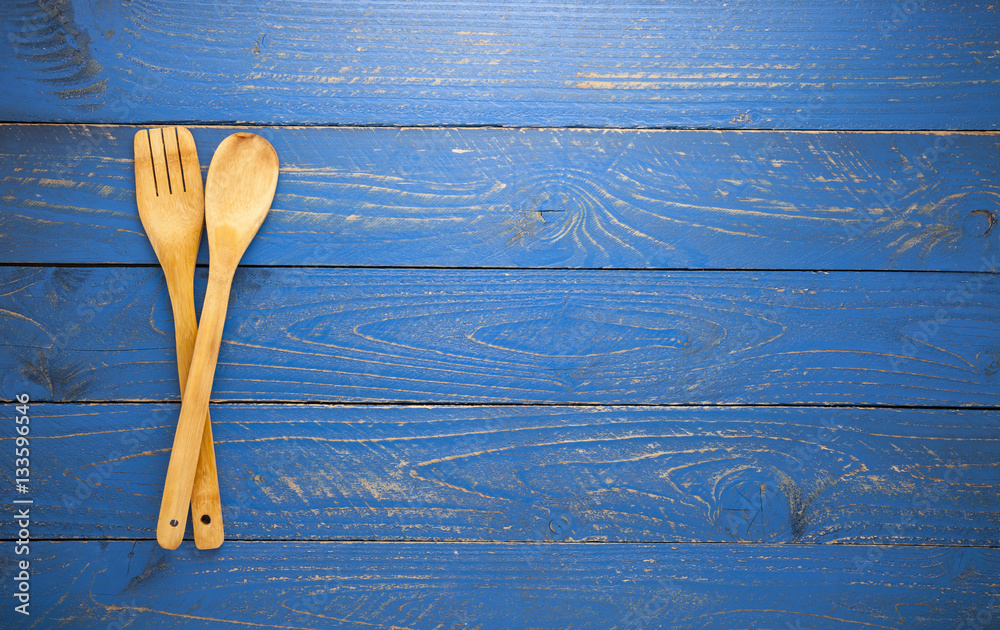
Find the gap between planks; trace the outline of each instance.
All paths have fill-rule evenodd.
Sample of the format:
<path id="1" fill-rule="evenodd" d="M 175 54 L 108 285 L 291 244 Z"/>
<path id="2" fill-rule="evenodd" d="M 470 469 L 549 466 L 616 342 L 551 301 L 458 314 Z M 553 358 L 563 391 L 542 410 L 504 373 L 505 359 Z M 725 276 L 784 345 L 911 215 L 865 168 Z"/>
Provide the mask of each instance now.
<path id="1" fill-rule="evenodd" d="M 446 407 L 453 408 L 557 408 L 566 407 L 586 409 L 617 408 L 659 408 L 682 409 L 727 408 L 739 409 L 768 408 L 790 409 L 907 410 L 968 411 L 992 411 L 1000 408 L 1000 406 L 904 405 L 876 404 L 858 405 L 854 404 L 820 403 L 669 403 L 596 403 L 580 402 L 492 403 L 443 402 L 395 401 L 376 402 L 368 401 L 296 401 L 239 399 L 211 400 L 211 406 L 237 406 L 336 407 L 403 407 L 426 408 Z M 31 401 L 36 404 L 71 406 L 90 405 L 151 405 L 180 404 L 178 399 L 137 400 L 79 400 L 73 401 L 39 400 Z M 13 402 L 12 398 L 3 402 Z"/>
<path id="2" fill-rule="evenodd" d="M 263 264 L 241 264 L 238 268 L 247 269 L 357 270 L 432 271 L 449 271 L 558 272 L 562 273 L 571 272 L 682 272 L 700 273 L 704 272 L 723 273 L 791 273 L 814 274 L 848 273 L 859 274 L 913 273 L 930 274 L 963 274 L 993 276 L 1000 275 L 1000 270 L 981 270 L 977 271 L 961 270 L 899 269 L 860 269 L 838 268 L 811 269 L 781 268 L 681 267 L 528 267 L 472 266 L 404 265 L 331 265 Z M 29 268 L 137 268 L 160 269 L 159 263 L 135 263 L 131 264 L 96 262 L 92 263 L 20 262 L 0 261 L 0 267 Z M 196 268 L 208 270 L 209 264 L 197 264 Z"/>
<path id="3" fill-rule="evenodd" d="M 278 129 L 395 130 L 417 129 L 429 131 L 495 130 L 506 131 L 547 131 L 556 130 L 611 131 L 655 131 L 730 132 L 738 132 L 742 134 L 763 133 L 840 134 L 919 134 L 942 135 L 996 135 L 1000 130 L 994 129 L 956 128 L 950 129 L 918 128 L 895 129 L 891 128 L 839 128 L 833 129 L 764 127 L 712 126 L 692 126 L 670 125 L 636 126 L 571 124 L 557 125 L 507 125 L 466 123 L 450 124 L 264 124 L 241 121 L 214 121 L 209 124 L 191 120 L 161 120 L 118 122 L 63 122 L 0 120 L 0 125 L 42 127 L 134 128 L 154 126 L 181 126 L 198 129 Z"/>
<path id="4" fill-rule="evenodd" d="M 319 544 L 436 545 L 448 546 L 465 545 L 532 545 L 549 547 L 562 546 L 642 546 L 663 545 L 692 547 L 710 545 L 717 547 L 727 546 L 742 549 L 753 547 L 785 549 L 799 547 L 882 548 L 939 548 L 1000 549 L 1000 545 L 949 543 L 908 543 L 804 542 L 782 543 L 718 541 L 626 541 L 618 540 L 596 541 L 555 540 L 549 541 L 527 540 L 428 540 L 420 539 L 406 540 L 373 538 L 369 539 L 326 539 L 290 538 L 276 539 L 254 538 L 240 538 L 229 541 L 240 544 L 249 543 L 280 544 L 298 543 Z M 157 542 L 155 537 L 108 537 L 82 537 L 66 538 L 32 537 L 31 543 L 114 542 Z M 16 538 L 0 537 L 0 542 L 8 543 L 17 542 Z M 194 541 L 189 535 L 183 541 L 188 544 Z"/>

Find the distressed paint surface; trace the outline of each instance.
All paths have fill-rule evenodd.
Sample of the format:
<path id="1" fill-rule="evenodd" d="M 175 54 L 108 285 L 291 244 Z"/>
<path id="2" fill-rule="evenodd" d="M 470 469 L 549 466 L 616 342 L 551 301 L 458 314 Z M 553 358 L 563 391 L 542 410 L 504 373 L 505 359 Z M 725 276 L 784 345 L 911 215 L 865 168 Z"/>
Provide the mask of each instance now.
<path id="1" fill-rule="evenodd" d="M 804 545 L 577 544 L 230 542 L 214 552 L 199 552 L 189 545 L 168 553 L 151 541 L 65 542 L 35 543 L 37 626 L 53 627 L 230 628 L 352 628 L 431 629 L 472 627 L 625 629 L 629 628 L 730 629 L 761 628 L 862 628 L 932 630 L 973 627 L 966 619 L 997 619 L 996 577 L 1000 564 L 998 550 L 943 547 Z M 37 627 L 15 619 L 10 628 Z"/>
<path id="2" fill-rule="evenodd" d="M 0 340 L 0 398 L 31 394 L 31 618 L 0 612 L 2 628 L 773 628 L 982 629 L 1000 625 L 1000 450 L 999 230 L 1000 6 L 941 1 L 629 3 L 473 2 L 132 2 L 24 0 L 0 7 Z M 164 284 L 134 208 L 130 123 L 192 121 L 205 168 L 220 140 L 243 123 L 275 144 L 283 166 L 274 210 L 236 278 L 213 409 L 229 541 L 218 551 L 156 547 L 152 529 L 178 407 L 171 320 Z M 16 588 L 13 510 L 5 509 L 0 579 Z M 0 435 L 4 479 L 14 475 L 10 432 Z"/>
<path id="3" fill-rule="evenodd" d="M 236 274 L 213 392 L 214 400 L 491 403 L 786 404 L 937 406 L 998 406 L 999 279 L 991 274 L 639 271 L 434 270 L 250 268 Z M 159 268 L 4 267 L 0 269 L 0 321 L 14 345 L 0 359 L 4 397 L 26 392 L 38 401 L 151 401 L 178 398 L 171 312 Z M 207 271 L 197 274 L 203 287 Z"/>
<path id="4" fill-rule="evenodd" d="M 1000 266 L 998 136 L 994 134 L 650 131 L 562 129 L 274 129 L 253 129 L 275 145 L 283 165 L 273 209 L 242 262 L 251 265 L 815 269 L 993 271 Z M 0 125 L 0 261 L 10 263 L 157 263 L 135 210 L 131 127 Z M 197 128 L 193 130 L 206 171 L 215 148 L 232 128 Z M 70 229 L 74 239 L 61 238 Z"/>
<path id="5" fill-rule="evenodd" d="M 481 0 L 457 3 L 385 1 L 380 3 L 307 1 L 294 4 L 253 0 L 234 2 L 113 3 L 78 0 L 34 1 L 5 4 L 2 14 L 4 92 L 0 98 L 0 119 L 11 121 L 120 122 L 164 121 L 281 124 L 447 125 L 831 129 L 996 129 L 1000 120 L 1000 8 L 996 4 L 937 0 L 914 2 L 726 2 L 719 0 L 687 6 L 669 3 L 604 1 L 576 5 L 548 0 L 512 4 Z"/>
<path id="6" fill-rule="evenodd" d="M 999 538 L 1000 441 L 994 411 L 829 408 L 683 407 L 457 407 L 266 405 L 221 404 L 211 409 L 227 535 L 230 540 L 375 540 L 830 543 L 990 546 Z M 39 404 L 33 408 L 35 454 L 35 536 L 48 539 L 151 539 L 178 409 L 177 404 Z"/>

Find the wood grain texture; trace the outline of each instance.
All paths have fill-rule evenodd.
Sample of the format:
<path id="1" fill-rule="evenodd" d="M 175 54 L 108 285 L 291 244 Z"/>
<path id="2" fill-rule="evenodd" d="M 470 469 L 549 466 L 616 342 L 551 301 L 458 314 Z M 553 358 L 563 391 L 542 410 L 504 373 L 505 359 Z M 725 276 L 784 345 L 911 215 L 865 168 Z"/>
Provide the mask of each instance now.
<path id="1" fill-rule="evenodd" d="M 210 253 L 210 264 L 206 291 L 198 323 L 198 329 L 182 394 L 182 405 L 170 454 L 170 461 L 165 478 L 156 539 L 165 549 L 176 549 L 183 539 L 184 525 L 190 512 L 194 521 L 198 521 L 197 500 L 192 503 L 193 492 L 203 484 L 195 479 L 206 469 L 203 460 L 205 430 L 218 355 L 222 340 L 233 277 L 241 257 L 268 214 L 277 183 L 279 162 L 273 148 L 266 140 L 252 133 L 241 132 L 228 136 L 214 153 L 204 188 L 204 217 Z M 198 527 L 198 548 L 216 548 L 223 542 L 219 535 L 212 542 L 204 538 L 202 528 Z M 187 288 L 193 291 L 193 275 Z"/>
<path id="2" fill-rule="evenodd" d="M 999 550 L 913 547 L 760 545 L 681 545 L 232 542 L 213 552 L 198 552 L 188 547 L 168 553 L 145 541 L 35 543 L 31 563 L 37 568 L 32 587 L 39 589 L 32 605 L 37 617 L 12 620 L 11 629 L 45 626 L 72 628 L 111 627 L 172 628 L 383 628 L 401 630 L 469 628 L 634 629 L 860 628 L 930 630 L 980 628 L 998 618 L 997 574 L 1000 567 Z"/>
<path id="3" fill-rule="evenodd" d="M 314 0 L 293 5 L 256 0 L 236 2 L 112 3 L 62 0 L 17 3 L 4 10 L 6 85 L 0 101 L 0 119 L 14 121 L 116 122 L 187 121 L 277 124 L 456 125 L 865 129 L 996 129 L 1000 118 L 1000 58 L 998 54 L 1000 8 L 996 4 L 953 1 L 831 3 L 817 0 L 790 5 L 780 2 L 712 2 L 690 5 L 604 1 L 584 5 L 548 0 L 511 4 L 480 0 L 458 3 L 384 1 L 376 4 Z"/>
<path id="4" fill-rule="evenodd" d="M 448 407 L 264 405 L 226 404 L 212 408 L 224 514 L 229 540 L 340 540 L 710 542 L 993 545 L 1000 536 L 1000 443 L 993 411 L 714 407 Z M 35 500 L 33 534 L 39 538 L 94 539 L 151 538 L 178 407 L 174 404 L 37 404 L 32 407 Z"/>
<path id="5" fill-rule="evenodd" d="M 137 204 L 141 221 L 163 271 L 171 302 L 175 334 L 176 361 L 182 396 L 191 365 L 198 325 L 194 296 L 193 278 L 205 217 L 205 200 L 199 163 L 194 141 L 189 131 L 182 127 L 138 131 L 133 138 Z M 198 548 L 216 548 L 223 542 L 224 535 L 211 424 L 206 408 L 204 416 L 203 430 L 191 500 L 192 519 Z"/>
<path id="6" fill-rule="evenodd" d="M 658 3 L 389 0 L 370 2 L 17 0 L 0 8 L 0 127 L 0 397 L 31 394 L 31 555 L 0 552 L 0 581 L 16 588 L 17 559 L 31 560 L 32 617 L 0 613 L 2 628 L 579 628 L 983 630 L 1000 625 L 1000 441 L 998 437 L 1000 202 L 1000 4 L 943 0 Z M 129 126 L 152 122 L 248 124 L 275 145 L 284 167 L 272 217 L 236 277 L 216 394 L 222 499 L 236 539 L 219 550 L 164 552 L 151 537 L 178 404 L 169 301 L 134 205 Z M 231 129 L 197 127 L 202 164 Z"/>
<path id="7" fill-rule="evenodd" d="M 253 129 L 273 143 L 283 164 L 273 211 L 243 260 L 250 265 L 816 269 L 985 271 L 1000 268 L 1000 167 L 998 134 L 705 132 L 556 129 Z M 136 213 L 131 167 L 132 127 L 8 125 L 0 127 L 0 263 L 156 263 Z M 195 128 L 202 165 L 232 128 Z"/>
<path id="8" fill-rule="evenodd" d="M 1000 281 L 995 274 L 466 270 L 292 269 L 253 268 L 237 270 L 213 394 L 216 400 L 289 401 L 666 404 L 823 404 L 929 406 L 997 406 Z M 3 397 L 26 393 L 41 401 L 163 401 L 178 397 L 170 310 L 162 275 L 157 268 L 38 268 L 0 267 L 0 321 L 12 348 L 0 357 Z"/>

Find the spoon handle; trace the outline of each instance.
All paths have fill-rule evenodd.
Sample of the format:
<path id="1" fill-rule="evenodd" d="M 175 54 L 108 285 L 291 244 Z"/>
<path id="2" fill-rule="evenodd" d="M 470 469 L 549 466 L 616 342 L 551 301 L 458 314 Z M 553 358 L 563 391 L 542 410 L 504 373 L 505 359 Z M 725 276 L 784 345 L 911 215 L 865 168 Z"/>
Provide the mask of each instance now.
<path id="1" fill-rule="evenodd" d="M 205 428 L 209 404 L 233 276 L 232 271 L 219 273 L 218 268 L 210 266 L 209 278 L 200 323 L 182 397 L 182 404 L 166 476 L 157 527 L 157 541 L 165 549 L 175 549 L 182 543 Z"/>
<path id="2" fill-rule="evenodd" d="M 210 417 L 206 411 L 204 429 L 191 501 L 193 532 L 197 549 L 217 549 L 224 542 L 224 533 L 220 495 Z M 192 261 L 184 265 L 168 265 L 171 272 L 167 272 L 167 285 L 173 312 L 180 391 L 183 396 L 198 329 L 195 307 L 193 282 L 194 266 Z"/>

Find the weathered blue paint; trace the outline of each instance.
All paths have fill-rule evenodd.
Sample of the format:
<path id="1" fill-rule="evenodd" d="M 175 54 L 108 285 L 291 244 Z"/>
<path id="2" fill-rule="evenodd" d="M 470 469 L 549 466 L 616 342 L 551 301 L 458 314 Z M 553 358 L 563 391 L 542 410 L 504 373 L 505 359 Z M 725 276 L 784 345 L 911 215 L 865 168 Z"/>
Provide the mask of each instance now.
<path id="1" fill-rule="evenodd" d="M 993 274 L 920 273 L 495 270 L 249 268 L 236 274 L 213 393 L 217 400 L 384 402 L 655 404 L 783 404 L 938 406 L 998 406 L 1000 278 Z M 172 320 L 164 281 L 159 268 L 0 267 L 0 319 L 13 346 L 0 359 L 3 395 L 9 399 L 24 391 L 40 401 L 157 401 L 177 397 Z"/>
<path id="2" fill-rule="evenodd" d="M 31 618 L 3 609 L 3 628 L 706 628 L 869 628 L 974 630 L 997 626 L 1000 323 L 997 136 L 1000 120 L 999 5 L 938 1 L 632 3 L 474 2 L 98 2 L 56 0 L 9 3 L 0 8 L 0 79 L 0 186 L 0 397 L 32 395 Z M 129 123 L 192 121 L 204 166 L 229 128 L 201 127 L 212 122 L 289 124 L 252 128 L 275 144 L 283 166 L 274 210 L 237 276 L 216 388 L 216 435 L 229 543 L 214 552 L 158 549 L 151 533 L 177 407 L 172 328 L 163 282 L 135 212 Z M 0 552 L 2 583 L 16 586 L 13 543 Z M 0 435 L 0 470 L 13 474 L 9 433 Z"/>
<path id="3" fill-rule="evenodd" d="M 486 0 L 452 3 L 391 1 L 375 3 L 310 0 L 292 4 L 255 0 L 237 2 L 125 3 L 60 0 L 4 4 L 2 26 L 4 90 L 0 96 L 0 119 L 11 121 L 119 122 L 180 121 L 271 124 L 454 125 L 838 129 L 997 129 L 1000 122 L 1000 60 L 997 52 L 1000 9 L 996 3 L 949 1 L 778 2 L 630 3 L 606 0 L 577 4 L 548 0 L 509 4 Z"/>
<path id="4" fill-rule="evenodd" d="M 1000 175 L 998 134 L 713 132 L 556 129 L 281 129 L 255 129 L 276 147 L 282 166 L 274 208 L 242 262 L 253 265 L 528 267 L 825 269 L 989 271 L 1000 268 L 1000 199 L 994 190 Z M 132 169 L 132 127 L 7 125 L 0 128 L 0 261 L 19 264 L 156 263 L 135 209 Z M 216 145 L 233 129 L 195 128 L 201 162 L 207 170 Z"/>
<path id="5" fill-rule="evenodd" d="M 828 408 L 695 407 L 449 407 L 220 404 L 211 410 L 228 539 L 233 540 L 362 540 L 819 543 L 990 546 L 1000 537 L 998 498 L 1000 447 L 994 411 Z M 153 539 L 160 492 L 178 412 L 177 404 L 39 404 L 32 409 L 36 462 L 33 473 L 35 537 L 49 539 Z"/>
<path id="6" fill-rule="evenodd" d="M 483 628 L 620 629 L 871 628 L 927 630 L 982 628 L 982 619 L 994 624 L 1000 607 L 994 587 L 1000 556 L 998 549 L 911 546 L 583 544 L 231 542 L 212 552 L 200 552 L 186 545 L 174 552 L 162 550 L 152 541 L 66 542 L 36 543 L 32 563 L 36 567 L 34 611 L 37 617 L 11 620 L 8 628 L 50 627 L 233 628 L 385 628 L 398 629 Z"/>

